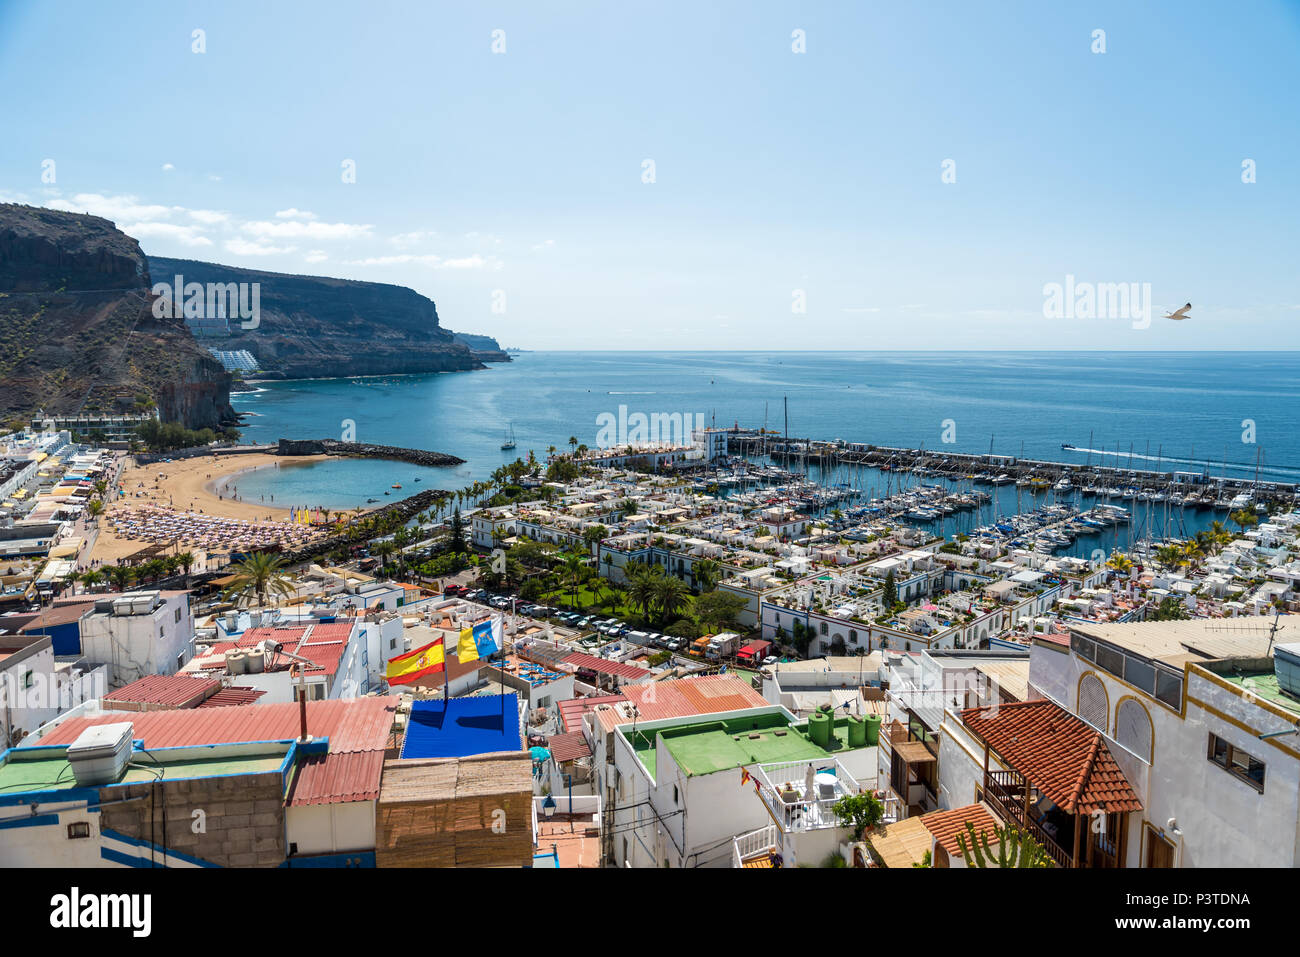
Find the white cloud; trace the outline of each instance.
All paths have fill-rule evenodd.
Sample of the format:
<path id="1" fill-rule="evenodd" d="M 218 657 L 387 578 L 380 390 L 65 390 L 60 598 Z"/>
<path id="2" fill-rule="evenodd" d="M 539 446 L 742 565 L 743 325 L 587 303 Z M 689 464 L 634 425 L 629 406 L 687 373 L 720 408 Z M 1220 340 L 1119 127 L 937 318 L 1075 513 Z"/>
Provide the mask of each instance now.
<path id="1" fill-rule="evenodd" d="M 280 255 L 294 252 L 297 248 L 292 246 L 284 247 L 278 247 L 234 237 L 224 243 L 224 248 L 228 251 L 237 255 L 253 256 L 274 255 Z"/>
<path id="2" fill-rule="evenodd" d="M 323 251 L 319 250 L 312 250 L 304 255 L 305 262 L 316 263 L 328 260 L 327 254 Z"/>
<path id="3" fill-rule="evenodd" d="M 175 169 L 174 165 L 171 163 L 164 163 L 161 168 L 165 172 L 169 172 Z"/>
<path id="4" fill-rule="evenodd" d="M 395 235 L 389 239 L 390 243 L 400 248 L 404 248 L 424 241 L 438 235 L 433 231 L 414 231 Z"/>
<path id="5" fill-rule="evenodd" d="M 198 227 L 162 222 L 140 222 L 136 223 L 118 223 L 118 229 L 135 239 L 161 238 L 174 241 L 186 246 L 211 246 L 212 242 Z"/>
<path id="6" fill-rule="evenodd" d="M 556 245 L 556 241 L 553 239 L 548 239 L 540 243 L 534 244 L 531 248 L 535 251 L 539 251 L 552 248 Z"/>
<path id="7" fill-rule="evenodd" d="M 93 193 L 77 193 L 69 201 L 61 198 L 52 200 L 46 204 L 49 208 L 69 212 L 88 213 L 115 221 L 124 220 L 134 220 L 138 221 L 166 219 L 175 211 L 182 211 L 182 208 L 140 203 L 137 197 L 129 195 L 111 197 Z"/>
<path id="8" fill-rule="evenodd" d="M 304 210 L 299 210 L 295 208 L 290 208 L 278 211 L 274 214 L 276 218 L 281 219 L 310 220 L 314 220 L 317 218 L 315 214 Z"/>
<path id="9" fill-rule="evenodd" d="M 281 222 L 259 221 L 246 222 L 242 226 L 242 231 L 259 238 L 292 239 L 303 238 L 317 240 L 330 240 L 368 238 L 374 226 L 367 224 L 308 222 L 290 220 Z"/>
<path id="10" fill-rule="evenodd" d="M 188 210 L 188 215 L 196 221 L 208 225 L 223 224 L 228 222 L 230 218 L 228 213 L 212 210 L 197 209 L 193 210 Z"/>
<path id="11" fill-rule="evenodd" d="M 436 264 L 435 268 L 444 269 L 475 269 L 485 267 L 489 262 L 481 256 L 476 254 L 471 256 L 454 259 L 449 259 Z"/>

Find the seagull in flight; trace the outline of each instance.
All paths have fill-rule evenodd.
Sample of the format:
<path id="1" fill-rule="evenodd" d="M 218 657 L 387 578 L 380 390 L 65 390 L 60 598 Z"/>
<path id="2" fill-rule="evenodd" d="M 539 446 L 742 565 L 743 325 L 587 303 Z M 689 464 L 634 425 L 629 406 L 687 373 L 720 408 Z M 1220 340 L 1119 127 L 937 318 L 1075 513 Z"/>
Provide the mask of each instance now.
<path id="1" fill-rule="evenodd" d="M 1193 305 L 1189 302 L 1177 310 L 1173 312 L 1165 314 L 1164 318 L 1176 320 L 1182 320 L 1188 317 L 1188 314 Z"/>

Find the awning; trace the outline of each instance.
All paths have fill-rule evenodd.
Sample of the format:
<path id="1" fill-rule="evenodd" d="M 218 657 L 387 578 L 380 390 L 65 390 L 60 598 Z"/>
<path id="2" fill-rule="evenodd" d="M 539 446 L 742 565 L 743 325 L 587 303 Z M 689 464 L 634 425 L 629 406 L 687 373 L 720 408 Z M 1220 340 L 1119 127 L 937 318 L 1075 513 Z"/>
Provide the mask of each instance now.
<path id="1" fill-rule="evenodd" d="M 936 757 L 921 741 L 907 741 L 892 746 L 893 752 L 902 758 L 905 763 L 911 765 L 920 764 L 937 761 Z"/>

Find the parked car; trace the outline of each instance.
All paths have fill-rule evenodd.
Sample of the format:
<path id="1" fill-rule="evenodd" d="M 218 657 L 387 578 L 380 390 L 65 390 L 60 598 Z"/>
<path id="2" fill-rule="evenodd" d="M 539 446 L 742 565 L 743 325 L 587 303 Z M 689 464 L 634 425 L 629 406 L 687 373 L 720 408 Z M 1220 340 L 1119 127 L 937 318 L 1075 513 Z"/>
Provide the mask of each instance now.
<path id="1" fill-rule="evenodd" d="M 778 660 L 777 656 L 769 655 L 762 662 L 762 666 L 769 666 L 777 663 L 779 659 Z"/>

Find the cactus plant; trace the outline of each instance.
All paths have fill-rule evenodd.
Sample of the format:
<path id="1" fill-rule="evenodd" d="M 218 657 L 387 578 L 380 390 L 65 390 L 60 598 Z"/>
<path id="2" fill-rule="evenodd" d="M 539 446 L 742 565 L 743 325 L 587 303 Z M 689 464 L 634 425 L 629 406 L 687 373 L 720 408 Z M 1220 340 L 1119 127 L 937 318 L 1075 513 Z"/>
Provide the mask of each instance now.
<path id="1" fill-rule="evenodd" d="M 964 824 L 968 835 L 957 834 L 957 841 L 968 866 L 983 868 L 1047 868 L 1055 865 L 1042 847 L 1028 834 L 1018 830 L 1009 824 L 994 829 L 993 838 L 997 845 L 996 854 L 991 850 L 988 831 L 983 829 L 978 835 L 969 821 Z"/>

